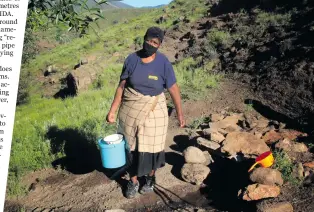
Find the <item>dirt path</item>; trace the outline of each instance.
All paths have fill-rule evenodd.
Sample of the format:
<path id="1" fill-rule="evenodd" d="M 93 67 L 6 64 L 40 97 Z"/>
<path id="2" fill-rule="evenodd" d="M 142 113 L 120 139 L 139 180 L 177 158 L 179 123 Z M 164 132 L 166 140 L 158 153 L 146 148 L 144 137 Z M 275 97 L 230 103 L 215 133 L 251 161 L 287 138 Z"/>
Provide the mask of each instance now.
<path id="1" fill-rule="evenodd" d="M 145 196 L 138 195 L 135 199 L 129 200 L 123 196 L 121 186 L 127 181 L 122 179 L 121 182 L 112 181 L 103 173 L 96 170 L 87 174 L 76 175 L 65 171 L 51 169 L 43 170 L 29 174 L 24 178 L 23 182 L 31 188 L 27 196 L 17 199 L 7 200 L 5 211 L 13 211 L 19 206 L 23 206 L 28 211 L 102 211 L 108 209 L 114 209 L 121 208 L 129 211 L 132 209 L 166 204 L 182 200 L 186 201 L 190 204 L 198 206 L 202 205 L 206 198 L 199 195 L 193 200 L 188 194 L 197 194 L 199 187 L 185 182 L 180 179 L 180 170 L 184 162 L 181 152 L 187 147 L 194 144 L 189 142 L 186 129 L 177 128 L 175 114 L 174 112 L 170 118 L 169 128 L 166 146 L 166 165 L 157 172 L 157 187 L 156 192 Z M 208 115 L 213 112 L 220 111 L 226 109 L 233 111 L 242 111 L 246 109 L 244 102 L 246 98 L 251 98 L 252 96 L 247 88 L 233 82 L 223 82 L 220 88 L 211 91 L 209 100 L 195 101 L 190 101 L 184 102 L 183 107 L 187 123 L 190 123 L 203 115 Z"/>

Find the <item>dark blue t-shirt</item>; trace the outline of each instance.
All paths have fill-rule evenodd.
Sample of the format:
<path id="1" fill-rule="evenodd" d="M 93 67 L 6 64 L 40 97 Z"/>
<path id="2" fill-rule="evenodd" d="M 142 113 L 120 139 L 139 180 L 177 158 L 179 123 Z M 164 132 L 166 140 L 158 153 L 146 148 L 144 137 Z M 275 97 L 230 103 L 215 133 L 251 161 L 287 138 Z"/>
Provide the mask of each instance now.
<path id="1" fill-rule="evenodd" d="M 174 71 L 172 65 L 165 55 L 157 51 L 155 59 L 149 63 L 143 63 L 140 57 L 137 52 L 131 54 L 126 58 L 120 78 L 121 81 L 126 79 L 127 84 L 125 85 L 131 87 L 144 95 L 156 96 L 163 92 L 164 90 L 170 88 L 175 82 L 176 84 L 176 79 Z"/>

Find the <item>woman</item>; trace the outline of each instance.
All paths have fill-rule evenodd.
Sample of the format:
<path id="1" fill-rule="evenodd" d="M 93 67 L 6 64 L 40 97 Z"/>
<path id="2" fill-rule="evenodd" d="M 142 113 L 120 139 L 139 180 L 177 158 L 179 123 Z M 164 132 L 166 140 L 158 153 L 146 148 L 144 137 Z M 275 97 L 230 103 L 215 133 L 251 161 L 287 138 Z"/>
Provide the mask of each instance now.
<path id="1" fill-rule="evenodd" d="M 168 124 L 168 112 L 164 93 L 164 89 L 168 89 L 176 108 L 178 118 L 180 127 L 184 127 L 185 123 L 181 106 L 181 100 L 179 88 L 176 82 L 175 74 L 172 66 L 168 59 L 161 53 L 157 51 L 163 41 L 164 33 L 159 27 L 150 27 L 147 31 L 144 37 L 143 48 L 139 51 L 131 54 L 126 58 L 120 78 L 120 82 L 109 112 L 107 116 L 107 120 L 110 124 L 115 122 L 115 113 L 120 105 L 118 117 L 119 121 L 118 132 L 124 135 L 128 147 L 132 154 L 132 160 L 129 172 L 131 179 L 128 184 L 125 197 L 130 198 L 134 197 L 139 190 L 139 186 L 138 177 L 145 176 L 145 183 L 140 190 L 142 194 L 153 191 L 155 180 L 155 171 L 165 165 L 165 154 L 164 150 Z"/>

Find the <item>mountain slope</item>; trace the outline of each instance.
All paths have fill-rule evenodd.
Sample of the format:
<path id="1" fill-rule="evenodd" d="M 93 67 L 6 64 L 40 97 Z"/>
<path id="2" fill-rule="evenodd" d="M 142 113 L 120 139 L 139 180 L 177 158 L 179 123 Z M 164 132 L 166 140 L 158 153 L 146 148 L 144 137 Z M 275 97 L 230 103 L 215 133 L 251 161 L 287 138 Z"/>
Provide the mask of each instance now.
<path id="1" fill-rule="evenodd" d="M 100 6 L 98 6 L 94 0 L 88 0 L 87 5 L 90 7 L 97 7 L 95 8 L 99 7 L 104 10 L 113 9 L 120 9 L 133 8 L 133 7 L 127 4 L 121 2 L 121 0 L 115 0 L 107 2 L 107 4 L 104 4 Z"/>
<path id="2" fill-rule="evenodd" d="M 152 6 L 147 6 L 141 8 L 160 8 L 166 6 L 166 4 L 160 4 L 162 5 Z"/>

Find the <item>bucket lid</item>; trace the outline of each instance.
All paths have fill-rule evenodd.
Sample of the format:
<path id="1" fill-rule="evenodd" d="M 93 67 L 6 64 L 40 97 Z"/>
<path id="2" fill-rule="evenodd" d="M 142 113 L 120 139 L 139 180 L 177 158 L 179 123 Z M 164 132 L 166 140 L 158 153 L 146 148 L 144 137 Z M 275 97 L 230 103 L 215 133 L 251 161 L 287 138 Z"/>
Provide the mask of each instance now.
<path id="1" fill-rule="evenodd" d="M 117 144 L 121 143 L 123 139 L 123 135 L 121 134 L 113 134 L 108 136 L 107 136 L 104 138 L 103 139 L 104 142 L 108 144 Z"/>

